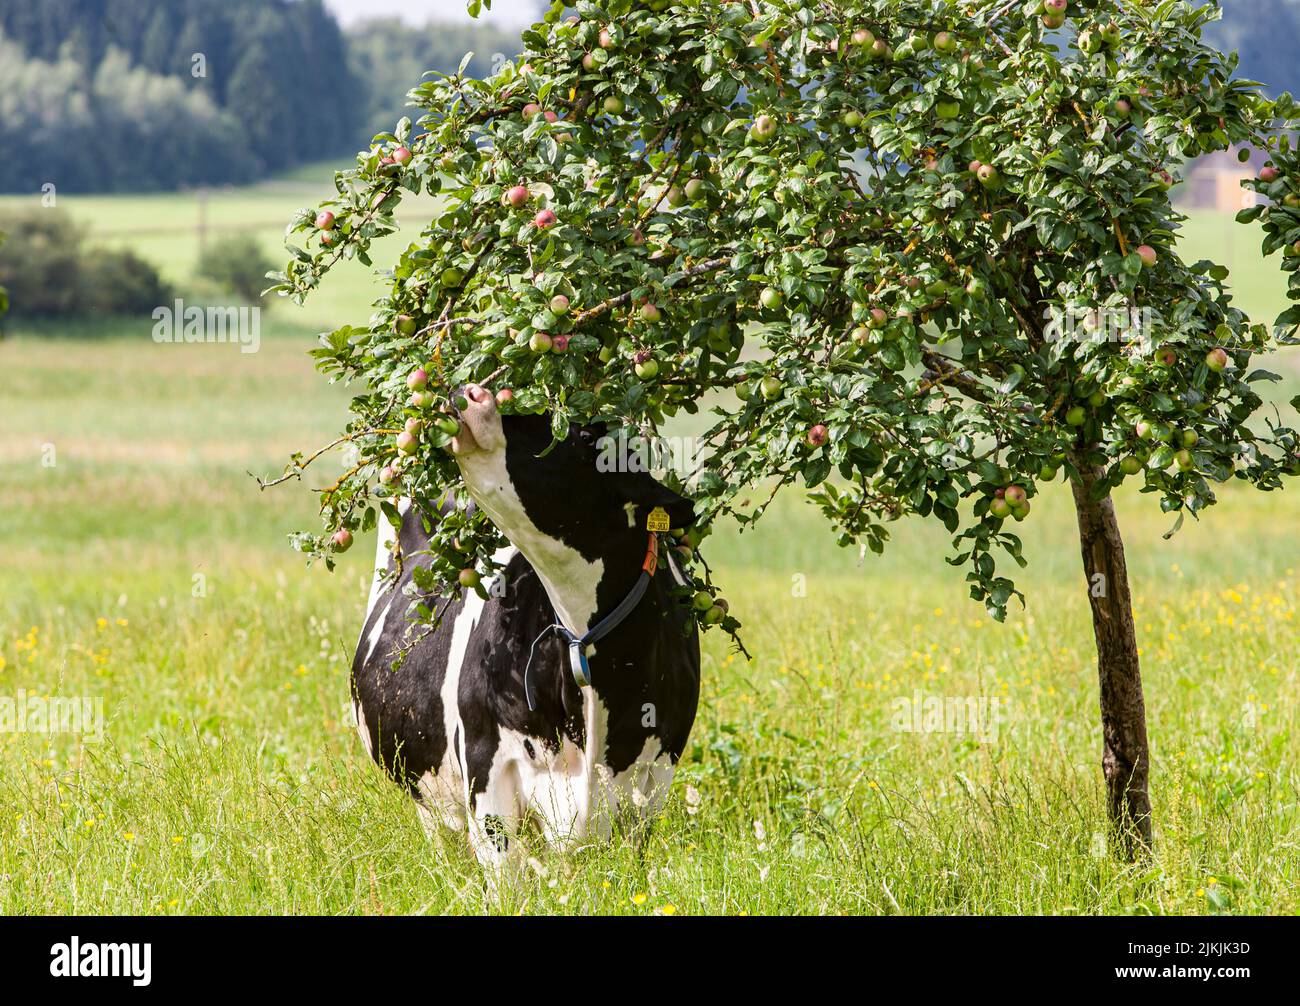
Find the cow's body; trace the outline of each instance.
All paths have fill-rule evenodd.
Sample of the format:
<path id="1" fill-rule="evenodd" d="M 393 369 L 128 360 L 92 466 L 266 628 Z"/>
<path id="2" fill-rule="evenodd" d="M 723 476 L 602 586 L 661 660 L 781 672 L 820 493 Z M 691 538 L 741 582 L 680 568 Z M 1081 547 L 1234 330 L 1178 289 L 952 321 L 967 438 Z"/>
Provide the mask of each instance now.
<path id="1" fill-rule="evenodd" d="M 571 672 L 566 644 L 556 633 L 542 634 L 558 620 L 579 634 L 620 603 L 639 576 L 648 536 L 630 508 L 618 514 L 621 528 L 595 528 L 601 534 L 566 533 L 562 521 L 542 532 L 535 520 L 543 504 L 525 505 L 528 491 L 511 480 L 503 455 L 479 472 L 473 464 L 493 461 L 481 452 L 477 460 L 458 456 L 475 499 L 516 544 L 496 557 L 505 567 L 501 582 L 488 585 L 488 601 L 469 590 L 449 602 L 436 629 L 414 624 L 405 616 L 411 599 L 405 591 L 429 541 L 421 514 L 406 506 L 399 537 L 402 571 L 395 581 L 382 575 L 392 564 L 392 527 L 381 521 L 375 585 L 353 667 L 353 695 L 358 725 L 367 751 L 416 798 L 426 823 L 467 827 L 472 848 L 483 862 L 498 865 L 510 854 L 518 822 L 532 817 L 547 841 L 557 844 L 607 834 L 612 817 L 623 808 L 650 814 L 661 804 L 694 720 L 699 692 L 699 642 L 688 612 L 671 593 L 682 575 L 672 562 L 661 563 L 643 599 L 614 632 L 587 651 L 592 686 L 580 689 Z M 529 708 L 524 679 L 531 649 L 540 636 L 528 674 L 534 708 Z M 524 445 L 519 465 L 526 464 L 535 445 Z M 405 648 L 406 658 L 394 667 L 394 657 Z"/>

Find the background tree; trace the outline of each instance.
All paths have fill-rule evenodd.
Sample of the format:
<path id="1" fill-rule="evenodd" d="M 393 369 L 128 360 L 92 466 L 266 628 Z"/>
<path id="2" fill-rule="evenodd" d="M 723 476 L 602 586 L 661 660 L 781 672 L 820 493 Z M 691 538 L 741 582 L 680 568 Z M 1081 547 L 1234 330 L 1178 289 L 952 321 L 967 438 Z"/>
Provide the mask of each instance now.
<path id="1" fill-rule="evenodd" d="M 1215 6 L 1058 0 L 1035 3 L 853 0 L 826 6 L 786 0 L 692 3 L 606 1 L 553 6 L 543 22 L 524 32 L 522 60 L 484 82 L 453 73 L 416 88 L 428 133 L 413 142 L 405 120 L 337 178 L 337 198 L 294 221 L 309 238 L 285 270 L 283 291 L 302 298 L 340 258 L 366 258 L 370 240 L 393 229 L 392 211 L 405 190 L 441 194 L 444 210 L 394 264 L 392 291 L 368 323 L 334 331 L 316 351 L 323 372 L 362 383 L 344 439 L 359 447 L 361 460 L 321 497 L 328 529 L 365 527 L 400 494 L 429 506 L 459 479 L 445 446 L 457 423 L 440 410 L 465 379 L 513 387 L 512 409 L 550 412 L 558 435 L 573 421 L 602 418 L 618 429 L 650 432 L 715 389 L 734 391 L 710 408 L 709 454 L 688 485 L 706 524 L 724 513 L 749 525 L 781 486 L 802 482 L 847 543 L 883 548 L 889 522 L 906 513 L 937 518 L 953 535 L 952 565 L 965 569 L 971 596 L 1000 620 L 1019 593 L 998 559 L 1025 564 L 1013 521 L 1026 519 L 1041 482 L 1064 478 L 1072 487 L 1098 651 L 1105 782 L 1121 848 L 1129 854 L 1150 843 L 1149 758 L 1131 596 L 1111 490 L 1132 478 L 1180 523 L 1215 502 L 1215 485 L 1234 478 L 1271 490 L 1298 467 L 1295 430 L 1261 410 L 1251 358 L 1281 341 L 1232 305 L 1224 267 L 1181 261 L 1173 242 L 1181 219 L 1166 194 L 1181 159 L 1239 143 L 1266 149 L 1273 161 L 1257 185 L 1274 203 L 1244 216 L 1263 222 L 1265 251 L 1289 250 L 1290 297 L 1300 300 L 1300 172 L 1288 134 L 1300 117 L 1289 95 L 1268 99 L 1200 36 Z M 487 565 L 498 536 L 480 517 L 461 512 L 438 527 L 422 589 L 447 588 L 465 564 Z M 328 537 L 303 534 L 298 546 L 328 558 Z M 1291 341 L 1300 306 L 1279 318 L 1279 337 Z"/>

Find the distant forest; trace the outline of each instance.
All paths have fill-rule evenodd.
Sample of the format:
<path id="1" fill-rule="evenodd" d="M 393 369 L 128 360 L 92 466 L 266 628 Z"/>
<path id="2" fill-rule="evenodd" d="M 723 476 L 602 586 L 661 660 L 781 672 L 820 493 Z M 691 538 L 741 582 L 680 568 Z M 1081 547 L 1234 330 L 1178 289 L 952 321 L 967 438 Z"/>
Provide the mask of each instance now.
<path id="1" fill-rule="evenodd" d="M 346 34 L 319 0 L 0 0 L 0 192 L 38 192 L 47 181 L 66 191 L 136 191 L 252 181 L 308 161 L 347 156 L 404 114 L 405 94 L 427 70 L 453 71 L 467 51 L 476 53 L 469 72 L 481 76 L 492 72 L 494 58 L 509 58 L 518 50 L 518 37 L 484 24 L 437 24 L 417 30 L 392 19 L 364 22 Z M 1224 0 L 1225 20 L 1209 30 L 1219 47 L 1241 51 L 1240 74 L 1266 83 L 1271 91 L 1300 90 L 1300 0 Z"/>

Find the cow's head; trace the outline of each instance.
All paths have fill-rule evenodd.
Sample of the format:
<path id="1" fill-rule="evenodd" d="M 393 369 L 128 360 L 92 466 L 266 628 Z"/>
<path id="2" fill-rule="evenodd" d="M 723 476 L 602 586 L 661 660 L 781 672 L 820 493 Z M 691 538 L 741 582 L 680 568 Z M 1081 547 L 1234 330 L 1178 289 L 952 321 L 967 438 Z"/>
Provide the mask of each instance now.
<path id="1" fill-rule="evenodd" d="M 601 471 L 597 465 L 604 426 L 571 427 L 568 436 L 554 444 L 549 417 L 533 415 L 502 415 L 492 393 L 479 385 L 467 385 L 461 393 L 466 404 L 458 411 L 462 429 L 451 445 L 470 493 L 502 532 L 537 565 L 543 561 L 547 544 L 558 543 L 591 559 L 608 556 L 611 550 L 630 543 L 644 550 L 646 521 L 651 510 L 659 506 L 668 512 L 673 527 L 685 527 L 695 519 L 691 503 L 643 472 Z"/>

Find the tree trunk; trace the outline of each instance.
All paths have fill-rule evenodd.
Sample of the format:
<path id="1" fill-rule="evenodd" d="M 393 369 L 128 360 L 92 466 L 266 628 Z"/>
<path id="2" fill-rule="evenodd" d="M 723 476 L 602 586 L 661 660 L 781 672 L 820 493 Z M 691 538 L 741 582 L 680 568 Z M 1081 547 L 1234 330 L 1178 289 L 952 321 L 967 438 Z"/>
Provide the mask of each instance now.
<path id="1" fill-rule="evenodd" d="M 1108 809 L 1121 855 L 1131 860 L 1148 851 L 1151 845 L 1151 810 L 1148 789 L 1149 758 L 1144 699 L 1124 547 L 1111 497 L 1092 499 L 1091 492 L 1103 473 L 1076 453 L 1071 458 L 1083 481 L 1071 481 L 1079 528 L 1083 564 L 1088 588 L 1097 650 L 1103 737 L 1102 765 L 1108 794 Z"/>

